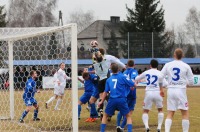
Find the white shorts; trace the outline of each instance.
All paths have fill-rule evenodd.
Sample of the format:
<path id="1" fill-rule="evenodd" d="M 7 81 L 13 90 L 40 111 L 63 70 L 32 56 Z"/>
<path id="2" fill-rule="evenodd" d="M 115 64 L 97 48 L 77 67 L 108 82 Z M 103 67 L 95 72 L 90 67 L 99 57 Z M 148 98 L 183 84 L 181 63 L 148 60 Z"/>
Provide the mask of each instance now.
<path id="1" fill-rule="evenodd" d="M 168 88 L 167 95 L 168 95 L 167 100 L 167 110 L 172 111 L 176 111 L 178 109 L 184 110 L 188 110 L 189 109 L 188 104 L 188 102 L 186 92 L 186 88 L 180 89 L 182 88 Z"/>
<path id="2" fill-rule="evenodd" d="M 143 105 L 143 109 L 150 110 L 152 108 L 152 104 L 155 103 L 156 107 L 159 108 L 163 108 L 163 99 L 160 95 L 160 91 L 146 91 L 144 100 Z"/>
<path id="3" fill-rule="evenodd" d="M 64 95 L 65 87 L 63 86 L 55 86 L 54 89 L 54 94 L 59 96 L 63 96 Z"/>

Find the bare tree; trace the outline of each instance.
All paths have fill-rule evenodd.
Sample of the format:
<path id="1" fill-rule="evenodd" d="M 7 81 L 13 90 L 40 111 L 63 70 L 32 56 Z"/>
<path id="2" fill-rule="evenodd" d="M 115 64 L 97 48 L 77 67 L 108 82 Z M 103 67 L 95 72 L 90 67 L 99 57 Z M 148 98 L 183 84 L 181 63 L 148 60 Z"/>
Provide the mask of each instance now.
<path id="1" fill-rule="evenodd" d="M 15 27 L 37 27 L 46 26 L 50 26 L 55 24 L 55 19 L 53 13 L 51 12 L 55 9 L 57 1 L 55 0 L 10 0 L 10 6 L 8 12 L 8 17 L 9 21 L 8 26 Z"/>
<path id="2" fill-rule="evenodd" d="M 85 12 L 81 9 L 77 9 L 77 10 L 72 11 L 74 12 L 69 13 L 69 15 L 67 19 L 67 23 L 77 23 L 78 31 L 78 33 L 85 29 L 87 27 L 94 22 L 96 18 L 95 19 L 94 12 L 90 10 Z"/>
<path id="3" fill-rule="evenodd" d="M 184 45 L 188 43 L 187 34 L 185 25 L 181 25 L 177 27 L 176 31 L 176 35 L 175 39 L 176 43 L 177 44 L 179 48 L 183 48 Z"/>
<path id="4" fill-rule="evenodd" d="M 185 27 L 186 25 L 187 34 L 190 42 L 194 44 L 195 46 L 196 57 L 197 55 L 198 57 L 198 43 L 200 43 L 200 12 L 198 12 L 198 10 L 194 7 L 192 7 L 189 11 L 189 13 L 186 18 L 186 22 Z"/>

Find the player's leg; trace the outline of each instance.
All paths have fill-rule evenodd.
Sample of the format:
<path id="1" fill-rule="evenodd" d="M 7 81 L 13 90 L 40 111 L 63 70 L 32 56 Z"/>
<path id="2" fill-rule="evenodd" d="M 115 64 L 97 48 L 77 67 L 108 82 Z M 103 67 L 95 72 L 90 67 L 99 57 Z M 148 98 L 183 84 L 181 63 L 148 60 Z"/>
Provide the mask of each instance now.
<path id="1" fill-rule="evenodd" d="M 105 132 L 107 120 L 108 115 L 105 113 L 104 114 L 102 120 L 101 126 L 101 130 L 99 131 L 104 132 Z"/>
<path id="2" fill-rule="evenodd" d="M 188 132 L 189 130 L 189 124 L 190 126 L 189 118 L 189 114 L 188 110 L 181 110 L 182 116 L 182 126 L 183 132 Z"/>
<path id="3" fill-rule="evenodd" d="M 100 99 L 98 100 L 101 101 L 103 94 L 103 93 L 105 89 L 106 79 L 102 79 L 104 80 L 99 81 L 98 86 Z M 100 113 L 100 117 L 102 120 L 103 114 L 103 109 L 104 103 L 102 103 L 98 109 L 99 115 Z"/>
<path id="4" fill-rule="evenodd" d="M 136 99 L 131 99 L 127 100 L 127 101 L 130 112 L 130 115 L 132 115 L 132 113 L 133 113 L 136 102 Z M 126 124 L 127 124 L 127 120 L 125 116 L 123 119 L 122 125 L 121 123 L 121 127 L 123 130 Z"/>
<path id="5" fill-rule="evenodd" d="M 23 119 L 24 119 L 31 109 L 32 106 L 30 105 L 29 107 L 28 105 L 22 114 L 19 121 L 21 122 L 19 123 L 24 123 Z"/>
<path id="6" fill-rule="evenodd" d="M 145 128 L 147 132 L 150 131 L 149 128 L 149 123 L 148 125 L 149 118 L 148 114 L 150 109 L 152 108 L 153 100 L 153 95 L 154 95 L 151 91 L 147 91 L 149 92 L 146 92 L 143 105 L 143 112 L 142 119 L 145 126 Z"/>
<path id="7" fill-rule="evenodd" d="M 156 105 L 158 110 L 158 124 L 157 131 L 160 132 L 161 131 L 161 127 L 163 123 L 164 118 L 163 107 L 163 99 L 160 95 L 160 92 L 156 92 L 158 93 L 155 93 L 155 97 L 154 97 L 156 101 Z"/>
<path id="8" fill-rule="evenodd" d="M 178 108 L 179 109 L 181 110 L 182 118 L 182 126 L 183 132 L 188 132 L 189 130 L 189 123 L 190 125 L 189 120 L 189 115 L 188 108 L 189 110 L 188 106 L 188 102 L 186 93 L 186 89 L 179 89 L 180 93 L 179 91 L 179 101 L 178 105 L 179 103 Z"/>
<path id="9" fill-rule="evenodd" d="M 117 128 L 121 128 L 120 123 L 121 125 L 122 115 L 120 112 L 118 112 L 117 117 L 117 123 L 116 121 Z"/>
<path id="10" fill-rule="evenodd" d="M 178 92 L 174 89 L 168 89 L 167 94 L 167 108 L 168 112 L 165 122 L 165 132 L 170 132 L 171 127 L 172 123 L 172 120 L 176 110 L 177 110 L 178 106 L 178 102 L 176 92 Z"/>
<path id="11" fill-rule="evenodd" d="M 62 100 L 63 96 L 61 95 L 57 97 L 59 98 L 58 99 L 56 104 L 54 110 L 60 110 L 59 107 L 59 106 L 62 102 Z"/>
<path id="12" fill-rule="evenodd" d="M 48 108 L 48 104 L 54 100 L 58 98 L 58 95 L 54 94 L 56 95 L 52 96 L 45 104 L 47 110 Z"/>
<path id="13" fill-rule="evenodd" d="M 81 109 L 81 105 L 84 104 L 85 104 L 90 100 L 92 93 L 93 92 L 89 93 L 91 92 L 85 92 L 80 98 L 78 104 L 78 119 L 80 120 Z"/>
<path id="14" fill-rule="evenodd" d="M 164 118 L 164 114 L 162 108 L 158 108 L 158 124 L 157 131 L 160 132 L 161 130 L 161 129 L 163 122 Z"/>
<path id="15" fill-rule="evenodd" d="M 98 117 L 98 113 L 97 112 L 95 103 L 97 100 L 98 99 L 92 96 L 89 101 L 91 109 L 90 110 L 90 117 L 93 118 L 97 118 Z"/>
<path id="16" fill-rule="evenodd" d="M 112 116 L 114 113 L 118 105 L 119 105 L 118 100 L 119 99 L 111 99 L 108 101 L 108 105 L 106 106 L 105 113 L 103 115 L 101 126 L 101 132 L 105 132 L 106 125 L 108 116 Z"/>
<path id="17" fill-rule="evenodd" d="M 40 121 L 40 118 L 38 118 L 39 106 L 37 103 L 37 102 L 32 105 L 35 107 L 34 114 L 33 121 Z"/>
<path id="18" fill-rule="evenodd" d="M 81 108 L 82 110 L 81 105 L 83 104 L 79 99 L 78 106 L 78 118 L 80 121 Z"/>
<path id="19" fill-rule="evenodd" d="M 132 127 L 132 125 L 131 112 L 130 112 L 126 115 L 127 121 L 127 130 L 128 132 L 132 132 L 133 125 Z"/>
<path id="20" fill-rule="evenodd" d="M 172 126 L 172 119 L 175 113 L 175 111 L 168 111 L 167 117 L 165 121 L 165 132 L 170 132 L 171 124 Z"/>

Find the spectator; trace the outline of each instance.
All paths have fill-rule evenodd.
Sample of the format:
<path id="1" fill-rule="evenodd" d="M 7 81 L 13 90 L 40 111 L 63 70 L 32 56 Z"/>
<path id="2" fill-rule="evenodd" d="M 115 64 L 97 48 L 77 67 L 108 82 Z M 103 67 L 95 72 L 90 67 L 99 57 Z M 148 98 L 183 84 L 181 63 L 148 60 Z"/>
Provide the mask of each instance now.
<path id="1" fill-rule="evenodd" d="M 142 70 L 140 68 L 138 71 L 138 74 L 142 74 Z"/>
<path id="2" fill-rule="evenodd" d="M 195 71 L 195 74 L 200 74 L 200 71 L 198 67 L 197 67 Z"/>
<path id="3" fill-rule="evenodd" d="M 195 74 L 195 71 L 193 67 L 191 67 L 192 73 Z"/>

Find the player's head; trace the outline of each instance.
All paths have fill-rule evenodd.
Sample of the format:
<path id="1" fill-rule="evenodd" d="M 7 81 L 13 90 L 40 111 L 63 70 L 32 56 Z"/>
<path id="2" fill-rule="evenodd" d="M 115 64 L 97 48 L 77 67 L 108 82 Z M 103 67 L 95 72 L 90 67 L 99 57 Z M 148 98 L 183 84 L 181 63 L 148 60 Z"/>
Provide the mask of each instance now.
<path id="1" fill-rule="evenodd" d="M 84 80 L 88 80 L 89 78 L 89 73 L 88 72 L 84 72 L 83 71 L 82 76 Z"/>
<path id="2" fill-rule="evenodd" d="M 37 72 L 34 70 L 33 69 L 30 73 L 30 76 L 35 79 L 36 77 L 37 79 Z"/>
<path id="3" fill-rule="evenodd" d="M 134 65 L 134 60 L 128 60 L 127 65 L 127 67 L 134 67 L 135 63 Z"/>
<path id="4" fill-rule="evenodd" d="M 181 60 L 182 59 L 184 55 L 183 54 L 183 50 L 179 48 L 177 48 L 174 52 L 174 58 L 178 60 Z"/>
<path id="5" fill-rule="evenodd" d="M 118 65 L 116 63 L 112 63 L 111 68 L 113 74 L 114 74 L 118 73 L 119 69 Z"/>
<path id="6" fill-rule="evenodd" d="M 150 63 L 151 68 L 158 68 L 158 61 L 154 59 L 152 59 Z"/>
<path id="7" fill-rule="evenodd" d="M 64 64 L 63 62 L 59 64 L 59 66 L 63 71 L 65 68 L 65 62 Z"/>
<path id="8" fill-rule="evenodd" d="M 100 52 L 96 52 L 95 54 L 95 58 L 97 62 L 102 62 L 103 58 L 102 54 Z"/>
<path id="9" fill-rule="evenodd" d="M 105 50 L 103 48 L 99 48 L 99 52 L 103 55 L 105 54 Z"/>

